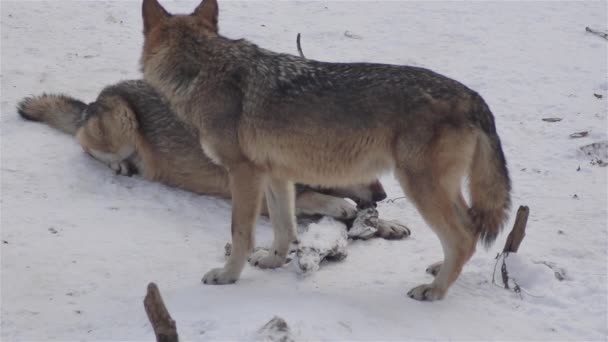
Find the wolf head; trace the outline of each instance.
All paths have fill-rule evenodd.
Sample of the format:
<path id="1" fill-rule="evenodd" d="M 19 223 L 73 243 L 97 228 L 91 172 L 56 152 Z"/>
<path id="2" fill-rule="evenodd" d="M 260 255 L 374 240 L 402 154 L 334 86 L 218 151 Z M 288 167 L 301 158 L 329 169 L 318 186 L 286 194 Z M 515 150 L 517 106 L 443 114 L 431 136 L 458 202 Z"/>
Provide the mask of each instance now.
<path id="1" fill-rule="evenodd" d="M 83 123 L 75 136 L 85 151 L 97 159 L 111 166 L 121 161 L 130 157 L 135 151 L 135 141 L 138 127 L 138 123 L 134 114 L 126 103 L 119 98 L 111 97 L 101 99 L 88 105 L 84 112 Z"/>
<path id="2" fill-rule="evenodd" d="M 203 0 L 191 15 L 173 15 L 168 12 L 159 4 L 157 0 L 144 0 L 142 6 L 142 12 L 144 27 L 144 33 L 146 36 L 156 28 L 163 25 L 169 25 L 174 24 L 179 21 L 189 22 L 193 18 L 192 22 L 196 22 L 192 28 L 196 30 L 203 28 L 209 32 L 218 33 L 218 18 L 219 8 L 216 0 Z M 170 20 L 172 18 L 175 20 Z"/>
<path id="3" fill-rule="evenodd" d="M 190 15 L 173 15 L 168 12 L 155 0 L 144 0 L 142 7 L 144 42 L 140 63 L 144 78 L 157 89 L 166 95 L 171 95 L 190 84 L 200 74 L 200 65 L 208 54 L 209 42 L 218 37 L 218 6 L 216 0 L 204 0 Z"/>

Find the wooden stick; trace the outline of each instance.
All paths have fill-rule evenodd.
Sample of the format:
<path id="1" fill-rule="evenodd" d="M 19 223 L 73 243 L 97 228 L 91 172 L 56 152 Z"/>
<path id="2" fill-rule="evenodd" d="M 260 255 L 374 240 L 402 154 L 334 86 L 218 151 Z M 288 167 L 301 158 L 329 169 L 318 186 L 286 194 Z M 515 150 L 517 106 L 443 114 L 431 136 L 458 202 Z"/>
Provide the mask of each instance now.
<path id="1" fill-rule="evenodd" d="M 297 47 L 300 57 L 305 58 L 305 57 L 302 50 L 301 46 L 300 41 L 301 36 L 300 33 L 298 33 L 296 43 L 297 41 Z"/>
<path id="2" fill-rule="evenodd" d="M 508 236 L 507 240 L 504 247 L 503 252 L 517 252 L 520 245 L 522 241 L 525 236 L 525 231 L 529 214 L 529 208 L 526 206 L 520 206 L 517 212 L 516 219 L 512 229 Z"/>
<path id="3" fill-rule="evenodd" d="M 146 313 L 155 333 L 157 342 L 179 342 L 175 321 L 171 317 L 164 303 L 157 286 L 155 283 L 149 283 L 147 289 L 147 293 L 144 300 L 144 305 Z"/>

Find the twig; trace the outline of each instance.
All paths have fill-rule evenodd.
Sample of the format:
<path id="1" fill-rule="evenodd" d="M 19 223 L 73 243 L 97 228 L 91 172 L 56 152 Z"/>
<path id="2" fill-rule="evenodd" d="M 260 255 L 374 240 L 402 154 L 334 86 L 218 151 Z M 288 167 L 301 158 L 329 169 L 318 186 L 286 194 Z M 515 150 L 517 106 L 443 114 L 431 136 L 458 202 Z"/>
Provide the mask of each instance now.
<path id="1" fill-rule="evenodd" d="M 517 283 L 515 279 L 511 279 L 514 284 L 515 284 L 514 288 L 514 292 L 520 295 L 520 299 L 524 300 L 523 299 L 522 293 L 524 293 L 529 296 L 535 298 L 543 298 L 546 296 L 535 295 L 531 293 L 523 288 L 522 289 L 518 283 Z"/>
<path id="2" fill-rule="evenodd" d="M 522 288 L 519 285 L 515 280 L 516 279 L 512 279 L 513 282 L 515 286 L 514 287 L 513 291 L 520 296 L 520 300 L 523 300 L 522 292 Z"/>
<path id="3" fill-rule="evenodd" d="M 155 283 L 149 283 L 147 289 L 147 293 L 144 300 L 144 306 L 150 322 L 153 327 L 156 337 L 157 342 L 179 342 L 175 321 L 171 317 L 165 306 L 157 286 Z"/>
<path id="4" fill-rule="evenodd" d="M 508 236 L 507 240 L 504 247 L 503 252 L 517 252 L 520 244 L 525 236 L 525 231 L 529 214 L 529 208 L 526 206 L 520 206 L 517 212 L 516 219 L 512 229 Z"/>
<path id="5" fill-rule="evenodd" d="M 555 263 L 544 261 L 533 261 L 534 264 L 541 264 L 546 266 L 554 272 L 554 276 L 558 281 L 562 281 L 566 279 L 566 270 L 557 266 Z"/>
<path id="6" fill-rule="evenodd" d="M 515 278 L 509 276 L 506 263 L 506 259 L 510 253 L 508 252 L 504 252 L 496 255 L 496 262 L 494 268 L 492 278 L 492 285 L 497 287 L 501 286 L 496 282 L 496 271 L 499 261 L 502 261 L 501 268 L 501 276 L 503 283 L 503 288 L 514 292 L 519 295 L 520 299 L 523 300 L 523 296 L 522 293 L 535 298 L 543 298 L 543 296 L 535 295 L 527 291 L 518 284 Z M 513 285 L 512 289 L 509 285 L 509 281 L 511 281 Z"/>
<path id="7" fill-rule="evenodd" d="M 585 27 L 585 30 L 590 33 L 598 36 L 608 40 L 608 33 L 595 30 L 592 29 L 588 27 Z"/>
<path id="8" fill-rule="evenodd" d="M 562 118 L 551 117 L 549 118 L 542 118 L 542 121 L 551 122 L 558 122 L 562 120 Z"/>
<path id="9" fill-rule="evenodd" d="M 502 254 L 501 253 L 497 253 L 495 260 L 496 260 L 495 265 L 493 269 L 492 280 L 492 284 L 498 286 L 496 283 L 495 279 L 497 264 L 498 266 L 498 261 Z"/>
<path id="10" fill-rule="evenodd" d="M 509 289 L 508 282 L 508 274 L 506 266 L 505 259 L 508 255 L 510 253 L 506 252 L 502 252 L 504 253 L 499 253 L 495 258 L 496 261 L 493 269 L 492 280 L 492 285 L 499 287 L 499 285 L 496 281 L 496 270 L 498 266 L 498 263 L 502 261 L 501 268 L 501 277 L 503 281 L 503 288 L 508 289 Z"/>
<path id="11" fill-rule="evenodd" d="M 406 196 L 400 196 L 402 197 L 398 197 L 389 199 L 386 200 L 386 203 L 393 203 L 398 200 L 402 199 L 406 199 Z"/>
<path id="12" fill-rule="evenodd" d="M 301 35 L 302 34 L 298 33 L 296 43 L 297 41 L 297 47 L 299 54 L 301 58 L 306 58 L 303 53 L 300 42 Z"/>
<path id="13" fill-rule="evenodd" d="M 580 131 L 582 132 L 577 132 L 570 134 L 570 137 L 573 138 L 582 138 L 588 136 L 589 132 L 587 131 Z"/>
<path id="14" fill-rule="evenodd" d="M 504 255 L 502 260 L 501 273 L 502 278 L 505 289 L 509 289 L 509 285 L 508 284 L 509 278 L 506 264 L 505 260 L 508 256 L 509 254 L 507 251 Z"/>

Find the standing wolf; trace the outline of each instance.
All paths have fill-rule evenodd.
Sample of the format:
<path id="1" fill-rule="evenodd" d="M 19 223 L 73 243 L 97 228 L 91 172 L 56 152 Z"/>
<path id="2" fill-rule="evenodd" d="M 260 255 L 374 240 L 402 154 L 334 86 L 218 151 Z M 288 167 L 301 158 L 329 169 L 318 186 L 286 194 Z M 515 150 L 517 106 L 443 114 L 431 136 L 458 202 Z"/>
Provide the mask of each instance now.
<path id="1" fill-rule="evenodd" d="M 432 265 L 428 270 L 436 275 L 434 282 L 413 288 L 407 295 L 418 300 L 442 299 L 472 254 L 479 238 L 488 246 L 494 241 L 507 217 L 510 201 L 510 184 L 506 163 L 491 112 L 480 96 L 460 83 L 424 68 L 364 63 L 326 63 L 268 51 L 245 40 L 231 40 L 218 34 L 218 6 L 216 0 L 204 0 L 191 15 L 171 15 L 155 0 L 144 0 L 142 10 L 145 37 L 141 62 L 145 80 L 167 97 L 178 116 L 199 132 L 200 142 L 207 155 L 228 169 L 233 203 L 232 228 L 233 252 L 224 267 L 211 270 L 202 278 L 206 284 L 227 284 L 237 281 L 254 244 L 253 231 L 265 191 L 274 232 L 274 240 L 270 252 L 258 252 L 251 256 L 251 261 L 268 268 L 282 266 L 289 244 L 295 237 L 293 181 L 311 184 L 352 184 L 369 182 L 380 173 L 393 170 L 402 188 L 440 239 L 444 254 L 444 262 Z M 470 207 L 462 196 L 461 183 L 467 174 L 470 179 Z"/>

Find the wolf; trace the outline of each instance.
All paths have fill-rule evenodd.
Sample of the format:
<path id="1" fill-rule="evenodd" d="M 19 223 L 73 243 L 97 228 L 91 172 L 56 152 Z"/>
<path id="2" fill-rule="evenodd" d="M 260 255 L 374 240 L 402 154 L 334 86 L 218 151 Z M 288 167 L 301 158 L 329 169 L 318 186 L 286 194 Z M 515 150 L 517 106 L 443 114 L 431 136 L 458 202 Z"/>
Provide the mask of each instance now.
<path id="1" fill-rule="evenodd" d="M 267 269 L 283 265 L 290 242 L 296 239 L 294 216 L 294 182 L 318 185 L 349 185 L 369 182 L 383 172 L 392 171 L 404 192 L 439 238 L 444 252 L 444 261 L 430 265 L 427 271 L 436 275 L 433 282 L 415 287 L 407 293 L 410 298 L 429 301 L 442 299 L 474 252 L 478 240 L 488 246 L 495 240 L 508 216 L 511 186 L 505 158 L 490 109 L 480 95 L 459 82 L 424 68 L 370 63 L 328 63 L 270 51 L 243 39 L 232 39 L 222 36 L 218 29 L 219 6 L 216 0 L 203 0 L 190 15 L 169 14 L 156 0 L 143 0 L 142 11 L 144 40 L 140 63 L 145 80 L 170 101 L 171 108 L 189 126 L 197 131 L 202 148 L 213 161 L 227 168 L 232 198 L 232 254 L 223 267 L 210 270 L 201 280 L 207 284 L 228 284 L 237 281 L 254 245 L 254 229 L 264 193 L 267 200 L 274 236 L 271 251 L 259 251 L 250 256 L 251 262 Z M 461 187 L 465 175 L 469 178 L 470 202 L 465 201 Z"/>
<path id="2" fill-rule="evenodd" d="M 18 113 L 25 119 L 42 122 L 67 134 L 74 135 L 84 150 L 96 159 L 106 164 L 118 174 L 128 176 L 139 174 L 148 180 L 155 181 L 196 193 L 230 199 L 228 174 L 224 168 L 213 163 L 201 150 L 196 132 L 182 123 L 170 109 L 167 101 L 143 80 L 129 80 L 105 87 L 94 102 L 88 104 L 69 96 L 61 94 L 47 94 L 24 98 L 18 105 Z M 318 188 L 297 184 L 296 214 L 300 216 L 330 216 L 351 225 L 357 213 L 357 208 L 344 198 L 350 198 L 362 209 L 386 198 L 386 194 L 380 182 L 376 180 L 368 184 L 333 188 Z M 398 222 L 379 219 L 369 222 L 376 230 L 375 235 L 387 239 L 398 239 L 409 236 L 410 230 Z M 263 213 L 268 214 L 265 207 Z"/>

